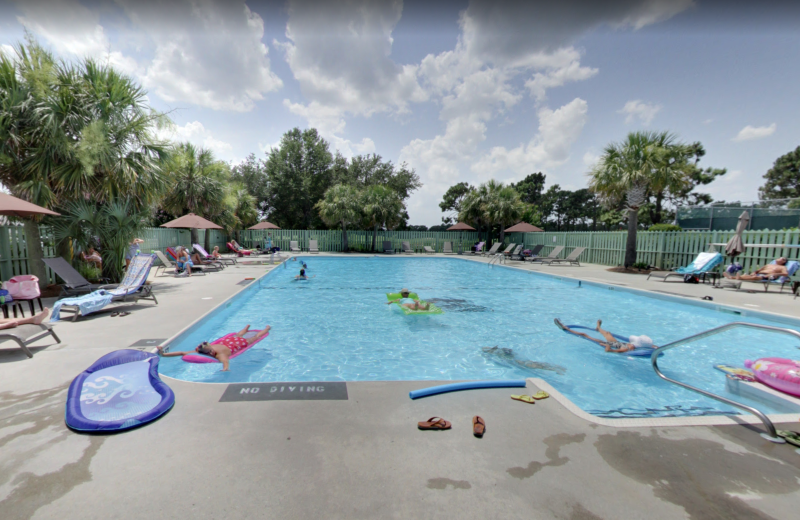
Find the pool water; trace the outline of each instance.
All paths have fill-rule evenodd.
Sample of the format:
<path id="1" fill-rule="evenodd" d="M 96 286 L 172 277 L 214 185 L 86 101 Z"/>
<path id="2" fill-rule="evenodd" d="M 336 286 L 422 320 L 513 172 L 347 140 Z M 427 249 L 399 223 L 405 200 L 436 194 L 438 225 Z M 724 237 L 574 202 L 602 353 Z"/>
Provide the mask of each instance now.
<path id="1" fill-rule="evenodd" d="M 737 320 L 785 327 L 781 324 L 704 307 L 586 284 L 580 287 L 576 281 L 453 258 L 393 257 L 353 258 L 305 257 L 310 281 L 295 281 L 300 263 L 290 262 L 277 268 L 170 345 L 170 351 L 192 350 L 200 342 L 217 338 L 250 324 L 254 328 L 272 327 L 270 336 L 232 361 L 230 372 L 222 372 L 219 364 L 190 364 L 175 358 L 163 358 L 160 365 L 161 374 L 186 381 L 211 382 L 451 380 L 543 378 L 581 408 L 601 417 L 681 416 L 738 413 L 735 409 L 658 379 L 648 359 L 604 352 L 598 345 L 558 330 L 552 321 L 558 317 L 566 324 L 593 326 L 600 317 L 606 329 L 626 336 L 647 334 L 659 345 Z M 798 358 L 798 341 L 782 335 L 738 328 L 667 352 L 659 363 L 666 375 L 725 396 L 725 376 L 713 368 L 714 363 L 741 366 L 744 360 L 768 356 Z M 387 302 L 386 294 L 405 287 L 440 306 L 445 313 L 431 316 L 405 315 Z M 770 413 L 789 412 L 739 398 L 734 398 Z"/>

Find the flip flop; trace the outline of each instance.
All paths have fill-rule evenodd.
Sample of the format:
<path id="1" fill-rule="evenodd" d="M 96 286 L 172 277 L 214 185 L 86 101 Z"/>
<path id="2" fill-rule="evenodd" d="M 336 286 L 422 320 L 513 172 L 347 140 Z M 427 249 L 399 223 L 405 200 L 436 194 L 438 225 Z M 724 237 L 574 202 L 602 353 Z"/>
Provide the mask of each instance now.
<path id="1" fill-rule="evenodd" d="M 481 439 L 484 434 L 486 429 L 486 425 L 484 420 L 479 416 L 475 416 L 473 419 L 473 435 Z"/>
<path id="2" fill-rule="evenodd" d="M 421 430 L 446 430 L 451 428 L 451 423 L 439 417 L 432 417 L 426 421 L 420 422 L 418 424 L 418 428 Z"/>
<path id="3" fill-rule="evenodd" d="M 796 446 L 800 446 L 800 433 L 792 431 L 784 430 L 777 430 L 778 436 L 786 440 L 790 444 Z"/>
<path id="4" fill-rule="evenodd" d="M 511 395 L 510 397 L 515 400 L 516 400 L 531 404 L 535 404 L 536 400 L 531 397 L 532 396 L 526 395 Z"/>
<path id="5" fill-rule="evenodd" d="M 124 317 L 129 315 L 132 313 L 128 311 L 123 311 L 125 312 L 120 312 L 119 315 L 120 317 Z"/>
<path id="6" fill-rule="evenodd" d="M 544 391 L 540 391 L 530 397 L 534 398 L 532 399 L 538 400 L 545 399 L 549 397 L 548 393 Z"/>
<path id="7" fill-rule="evenodd" d="M 116 311 L 111 313 L 110 317 L 115 317 L 120 315 L 120 312 Z"/>

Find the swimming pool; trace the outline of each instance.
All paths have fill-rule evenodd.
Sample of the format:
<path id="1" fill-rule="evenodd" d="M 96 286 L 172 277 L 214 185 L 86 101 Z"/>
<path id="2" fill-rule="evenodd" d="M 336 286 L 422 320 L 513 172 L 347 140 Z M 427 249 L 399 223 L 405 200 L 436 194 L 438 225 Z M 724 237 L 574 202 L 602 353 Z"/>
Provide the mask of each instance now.
<path id="1" fill-rule="evenodd" d="M 220 364 L 189 364 L 177 358 L 162 358 L 160 373 L 181 380 L 215 383 L 293 381 L 473 380 L 542 377 L 584 410 L 602 417 L 686 416 L 734 413 L 735 409 L 663 381 L 654 374 L 648 359 L 605 353 L 599 346 L 561 331 L 552 323 L 557 316 L 565 323 L 592 326 L 602 317 L 604 328 L 624 335 L 647 334 L 659 345 L 735 320 L 782 326 L 786 325 L 750 316 L 742 317 L 707 306 L 694 305 L 593 284 L 579 287 L 576 281 L 454 258 L 382 257 L 349 258 L 305 257 L 312 280 L 294 281 L 300 263 L 290 262 L 274 270 L 170 344 L 170 351 L 189 350 L 204 340 L 214 339 L 250 324 L 255 328 L 272 325 L 270 336 L 231 363 L 231 371 L 222 373 Z M 712 366 L 719 363 L 740 365 L 744 360 L 767 356 L 797 358 L 797 342 L 787 337 L 755 330 L 737 329 L 667 352 L 660 363 L 664 374 L 725 396 L 725 377 Z M 404 287 L 417 291 L 422 299 L 434 300 L 445 312 L 434 316 L 406 316 L 386 304 L 386 294 Z M 769 413 L 786 413 L 793 410 L 781 410 L 736 397 Z M 529 369 L 513 360 L 540 363 Z M 563 367 L 563 373 L 551 369 Z"/>

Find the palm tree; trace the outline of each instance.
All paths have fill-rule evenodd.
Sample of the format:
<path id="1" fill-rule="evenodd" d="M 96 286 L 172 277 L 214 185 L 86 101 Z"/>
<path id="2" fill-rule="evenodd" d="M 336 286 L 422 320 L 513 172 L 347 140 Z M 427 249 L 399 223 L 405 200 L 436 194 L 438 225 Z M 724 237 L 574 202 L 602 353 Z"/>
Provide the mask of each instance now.
<path id="1" fill-rule="evenodd" d="M 223 182 L 224 172 L 227 166 L 224 162 L 216 160 L 212 152 L 206 149 L 196 147 L 190 143 L 182 143 L 177 145 L 172 155 L 165 165 L 165 170 L 169 176 L 171 187 L 162 203 L 163 208 L 168 212 L 175 215 L 181 215 L 190 212 L 209 218 L 219 215 L 226 209 L 225 204 L 226 190 Z M 197 230 L 191 229 L 191 243 L 198 243 Z"/>
<path id="2" fill-rule="evenodd" d="M 322 199 L 315 206 L 319 213 L 321 219 L 329 226 L 342 225 L 342 236 L 343 250 L 348 252 L 349 248 L 346 228 L 348 224 L 358 221 L 361 215 L 360 196 L 359 190 L 354 186 L 343 184 L 337 184 L 327 190 Z"/>
<path id="3" fill-rule="evenodd" d="M 476 188 L 467 194 L 461 203 L 461 209 L 458 215 L 458 220 L 467 223 L 472 223 L 478 229 L 479 235 L 481 229 L 489 220 L 488 212 L 486 210 L 486 205 L 488 193 L 484 184 Z"/>
<path id="4" fill-rule="evenodd" d="M 377 232 L 379 227 L 399 220 L 404 209 L 404 205 L 398 194 L 392 189 L 382 185 L 374 185 L 366 188 L 361 194 L 361 205 L 363 208 L 366 224 L 373 228 L 372 252 L 376 250 L 377 240 Z"/>
<path id="5" fill-rule="evenodd" d="M 15 57 L 0 53 L 0 180 L 14 195 L 44 207 L 56 209 L 72 200 L 91 200 L 100 205 L 119 199 L 127 199 L 137 210 L 155 202 L 167 187 L 160 164 L 168 152 L 165 145 L 153 137 L 155 126 L 164 120 L 164 116 L 150 110 L 145 92 L 129 78 L 108 67 L 87 59 L 75 64 L 58 61 L 30 37 L 27 42 L 16 46 Z M 24 219 L 31 272 L 45 285 L 47 279 L 42 258 L 43 254 L 38 219 Z"/>
<path id="6" fill-rule="evenodd" d="M 609 144 L 598 162 L 589 174 L 590 178 L 590 190 L 597 193 L 604 206 L 608 208 L 616 207 L 624 199 L 627 208 L 628 228 L 624 265 L 628 267 L 636 263 L 636 245 L 639 209 L 647 200 L 648 190 L 672 189 L 687 185 L 690 168 L 686 160 L 685 145 L 676 141 L 675 135 L 665 132 L 631 132 L 623 142 Z"/>
<path id="7" fill-rule="evenodd" d="M 526 209 L 526 205 L 522 201 L 519 192 L 512 187 L 500 185 L 500 189 L 496 191 L 488 209 L 493 221 L 501 225 L 500 236 L 500 243 L 504 242 L 505 234 L 505 228 L 520 221 Z"/>

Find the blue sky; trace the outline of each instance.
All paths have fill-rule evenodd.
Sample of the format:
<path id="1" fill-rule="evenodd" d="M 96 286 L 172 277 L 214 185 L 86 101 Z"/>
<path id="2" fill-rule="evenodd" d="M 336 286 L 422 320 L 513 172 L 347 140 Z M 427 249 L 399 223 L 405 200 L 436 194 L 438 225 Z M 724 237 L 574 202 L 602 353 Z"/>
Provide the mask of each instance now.
<path id="1" fill-rule="evenodd" d="M 147 88 L 152 106 L 170 113 L 176 125 L 162 135 L 209 147 L 222 159 L 236 163 L 252 152 L 261 157 L 289 128 L 314 126 L 342 154 L 375 153 L 395 162 L 406 162 L 419 173 L 425 186 L 408 201 L 411 224 L 439 224 L 441 195 L 454 182 L 516 181 L 533 172 L 545 171 L 549 183 L 575 190 L 586 186 L 586 173 L 604 146 L 633 130 L 670 130 L 687 142 L 702 141 L 708 152 L 701 165 L 727 168 L 730 172 L 706 189 L 718 200 L 755 200 L 763 175 L 776 158 L 800 145 L 797 87 L 800 82 L 800 3 L 769 1 L 754 3 L 693 0 L 537 1 L 464 0 L 451 2 L 330 0 L 281 2 L 104 0 L 0 1 L 0 43 L 6 51 L 28 30 L 60 56 L 70 59 L 86 55 L 106 59 L 138 79 Z"/>

